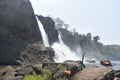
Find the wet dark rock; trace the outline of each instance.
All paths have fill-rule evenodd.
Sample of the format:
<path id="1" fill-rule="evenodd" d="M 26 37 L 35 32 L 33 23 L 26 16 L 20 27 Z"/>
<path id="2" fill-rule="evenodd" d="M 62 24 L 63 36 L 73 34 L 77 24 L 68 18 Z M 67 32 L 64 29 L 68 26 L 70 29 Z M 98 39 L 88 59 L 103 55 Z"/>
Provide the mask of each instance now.
<path id="1" fill-rule="evenodd" d="M 20 64 L 16 62 L 19 58 L 20 57 L 20 53 L 26 45 L 27 43 L 23 41 L 9 39 L 5 39 L 4 41 L 4 39 L 0 39 L 0 65 L 15 65 Z"/>
<path id="2" fill-rule="evenodd" d="M 58 32 L 55 28 L 55 22 L 49 17 L 38 16 L 39 19 L 43 25 L 44 28 L 48 36 L 48 41 L 49 39 L 50 44 L 52 44 L 57 41 L 58 41 Z"/>

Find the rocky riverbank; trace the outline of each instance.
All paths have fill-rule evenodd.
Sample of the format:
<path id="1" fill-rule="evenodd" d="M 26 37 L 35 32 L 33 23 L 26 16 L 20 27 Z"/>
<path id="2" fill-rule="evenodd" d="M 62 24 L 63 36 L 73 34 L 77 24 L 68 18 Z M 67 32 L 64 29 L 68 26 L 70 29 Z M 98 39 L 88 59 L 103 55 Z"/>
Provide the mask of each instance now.
<path id="1" fill-rule="evenodd" d="M 41 76 L 45 75 L 43 71 L 44 70 L 46 69 L 50 71 L 50 75 L 49 73 L 48 78 L 47 80 L 57 80 L 62 77 L 63 78 L 65 78 L 60 80 L 69 80 L 67 79 L 72 80 L 120 80 L 120 71 L 115 71 L 108 67 L 87 67 L 82 70 L 76 66 L 74 65 L 69 65 L 69 71 L 70 69 L 72 73 L 69 75 L 68 76 L 65 72 L 65 70 L 67 70 L 66 66 L 65 64 L 55 63 L 43 63 L 45 64 L 40 64 L 25 66 L 27 67 L 19 66 L 14 67 L 8 66 L 7 66 L 3 68 L 0 69 L 0 80 L 25 80 L 25 77 L 29 75 L 43 75 Z"/>

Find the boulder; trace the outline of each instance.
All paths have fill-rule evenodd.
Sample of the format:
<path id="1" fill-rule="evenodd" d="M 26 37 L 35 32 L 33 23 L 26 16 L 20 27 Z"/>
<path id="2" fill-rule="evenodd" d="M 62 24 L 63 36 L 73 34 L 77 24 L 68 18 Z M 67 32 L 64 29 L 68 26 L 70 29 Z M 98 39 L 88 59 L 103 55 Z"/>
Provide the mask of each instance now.
<path id="1" fill-rule="evenodd" d="M 15 76 L 22 76 L 23 77 L 30 74 L 35 74 L 35 73 L 31 66 L 27 66 L 29 67 L 24 67 L 20 69 L 16 69 L 15 71 L 15 73 L 16 71 Z"/>
<path id="2" fill-rule="evenodd" d="M 35 64 L 37 65 L 33 65 L 32 67 L 36 74 L 39 75 L 37 74 L 42 74 L 42 70 L 43 64 Z"/>
<path id="3" fill-rule="evenodd" d="M 21 76 L 15 76 L 15 69 L 14 69 L 10 66 L 8 66 L 0 70 L 0 80 L 22 80 L 24 78 Z"/>
<path id="4" fill-rule="evenodd" d="M 107 75 L 106 74 L 111 72 L 113 70 L 111 68 L 105 67 L 88 67 L 86 68 L 80 72 L 77 73 L 73 78 L 73 80 L 112 80 L 114 79 L 109 79 L 103 78 Z"/>

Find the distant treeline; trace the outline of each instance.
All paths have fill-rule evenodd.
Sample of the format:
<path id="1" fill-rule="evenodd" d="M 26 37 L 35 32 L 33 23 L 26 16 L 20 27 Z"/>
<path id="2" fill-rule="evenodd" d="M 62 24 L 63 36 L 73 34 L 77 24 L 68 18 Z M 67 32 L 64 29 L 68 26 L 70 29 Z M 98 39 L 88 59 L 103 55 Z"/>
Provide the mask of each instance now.
<path id="1" fill-rule="evenodd" d="M 104 44 L 100 42 L 100 37 L 98 36 L 92 36 L 92 34 L 91 33 L 83 34 L 79 34 L 78 31 L 77 33 L 75 28 L 71 31 L 68 30 L 70 26 L 70 25 L 65 23 L 64 21 L 57 17 L 58 18 L 53 18 L 54 21 L 57 29 L 62 28 L 64 28 L 65 29 L 64 34 L 68 34 L 67 35 L 69 34 L 70 37 L 70 34 L 73 39 L 74 40 L 78 42 L 82 48 L 83 52 L 87 54 L 94 53 L 101 53 L 104 57 L 104 55 L 107 56 L 108 60 L 110 56 L 111 60 L 112 58 L 116 58 L 116 56 L 118 60 L 120 56 L 120 45 L 104 45 Z M 68 41 L 70 41 L 69 39 Z"/>

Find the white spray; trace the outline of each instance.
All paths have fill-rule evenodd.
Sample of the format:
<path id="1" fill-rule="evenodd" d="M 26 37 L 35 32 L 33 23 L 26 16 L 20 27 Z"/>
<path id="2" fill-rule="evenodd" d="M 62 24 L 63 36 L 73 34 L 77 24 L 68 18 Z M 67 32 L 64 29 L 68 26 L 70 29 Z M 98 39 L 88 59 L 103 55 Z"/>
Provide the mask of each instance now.
<path id="1" fill-rule="evenodd" d="M 46 47 L 50 47 L 49 40 L 48 42 L 48 37 L 45 31 L 43 26 L 39 20 L 37 16 L 36 17 L 38 24 L 40 32 L 41 32 L 43 43 Z"/>
<path id="2" fill-rule="evenodd" d="M 59 42 L 54 43 L 52 46 L 53 50 L 54 48 L 55 54 L 55 59 L 54 57 L 55 62 L 62 62 L 66 60 L 80 60 L 80 56 L 77 56 L 76 53 L 72 52 L 63 42 L 60 34 L 60 32 L 58 38 L 59 38 Z"/>
<path id="3" fill-rule="evenodd" d="M 54 48 L 55 54 L 55 59 L 54 57 L 55 62 L 62 62 L 66 60 L 80 60 L 80 57 L 82 56 L 77 56 L 76 53 L 75 53 L 68 48 L 63 42 L 59 31 L 59 37 L 58 35 L 59 42 L 54 43 L 52 46 L 53 50 Z M 37 16 L 36 18 L 39 26 L 39 29 L 42 35 L 42 39 L 44 44 L 46 47 L 50 47 L 47 34 L 46 33 L 43 26 L 39 20 Z"/>

